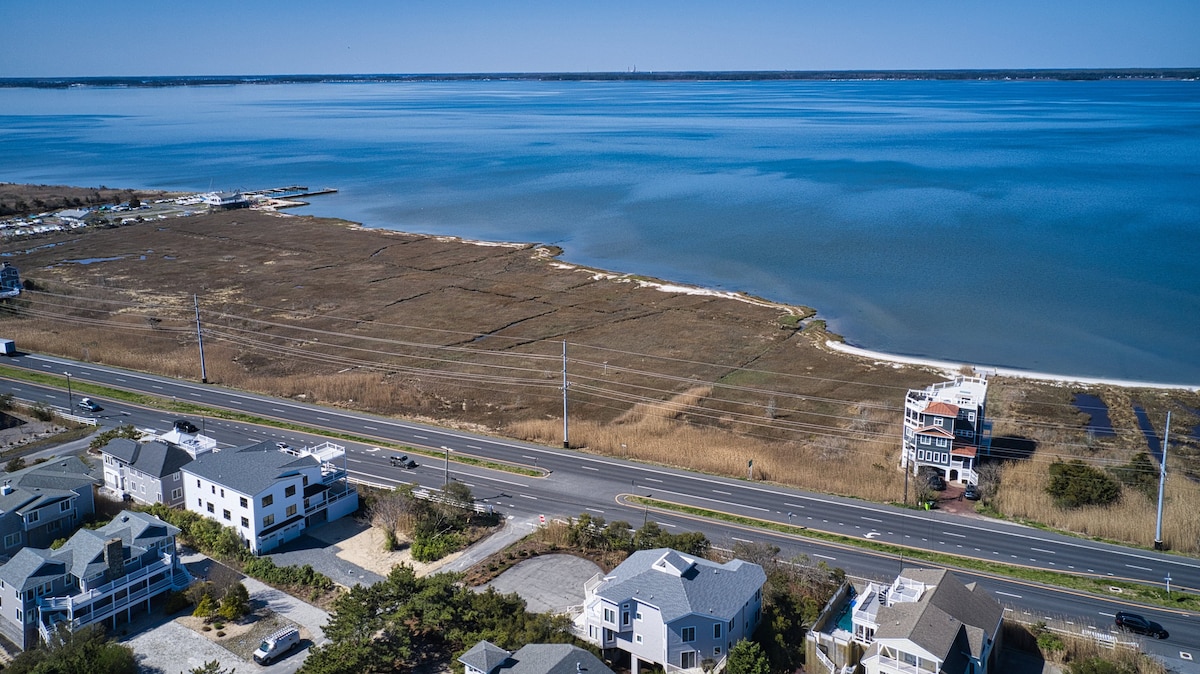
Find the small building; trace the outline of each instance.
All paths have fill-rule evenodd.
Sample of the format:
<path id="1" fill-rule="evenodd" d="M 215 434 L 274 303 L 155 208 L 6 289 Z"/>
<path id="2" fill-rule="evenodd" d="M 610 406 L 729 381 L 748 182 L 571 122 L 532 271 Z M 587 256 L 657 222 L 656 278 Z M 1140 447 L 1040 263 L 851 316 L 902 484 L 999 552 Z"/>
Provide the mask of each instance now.
<path id="1" fill-rule="evenodd" d="M 635 552 L 607 576 L 596 575 L 585 584 L 584 610 L 576 623 L 584 638 L 604 649 L 617 649 L 630 653 L 632 674 L 637 674 L 640 662 L 656 663 L 669 673 L 688 671 L 699 673 L 721 665 L 734 643 L 752 636 L 761 619 L 762 591 L 767 576 L 759 565 L 736 559 L 723 564 L 662 548 Z"/>
<path id="2" fill-rule="evenodd" d="M 94 488 L 101 482 L 91 475 L 88 466 L 76 457 L 66 457 L 31 466 L 15 472 L 0 474 L 0 560 L 6 560 L 23 547 L 49 547 L 52 541 L 69 536 L 84 520 L 95 512 Z"/>
<path id="3" fill-rule="evenodd" d="M 175 539 L 178 529 L 148 514 L 125 510 L 108 524 L 95 530 L 80 529 L 57 550 L 25 547 L 0 568 L 0 633 L 24 650 L 49 639 L 60 626 L 72 631 L 97 622 L 111 620 L 114 628 L 121 616 L 130 621 L 134 609 L 144 607 L 149 611 L 151 599 L 171 590 L 183 590 L 192 580 L 176 554 Z"/>
<path id="4" fill-rule="evenodd" d="M 249 207 L 250 202 L 241 192 L 220 191 L 207 193 L 202 196 L 202 202 L 213 209 L 223 209 L 228 210 Z"/>
<path id="5" fill-rule="evenodd" d="M 856 597 L 847 583 L 822 612 L 806 637 L 806 659 L 811 673 L 836 674 L 846 671 L 885 674 L 900 672 L 925 672 L 940 674 L 985 674 L 992 671 L 1000 650 L 1003 609 L 991 595 L 974 584 L 965 585 L 948 570 L 904 569 L 890 585 L 871 583 Z"/>
<path id="6" fill-rule="evenodd" d="M 244 544 L 255 554 L 264 553 L 300 536 L 304 529 L 345 516 L 358 509 L 358 494 L 347 479 L 344 448 L 329 442 L 298 450 L 269 441 L 204 454 L 182 467 L 186 509 L 236 529 Z"/>
<path id="7" fill-rule="evenodd" d="M 18 269 L 6 261 L 0 264 L 0 299 L 5 298 L 10 298 L 19 296 L 24 289 Z"/>
<path id="8" fill-rule="evenodd" d="M 515 652 L 507 651 L 483 639 L 461 656 L 458 661 L 464 665 L 465 674 L 613 674 L 612 670 L 591 652 L 570 644 L 527 644 Z"/>
<path id="9" fill-rule="evenodd" d="M 967 484 L 978 484 L 978 460 L 990 452 L 990 423 L 985 420 L 985 405 L 988 381 L 983 377 L 957 376 L 954 380 L 908 391 L 905 400 L 905 412 L 903 426 L 903 451 L 901 455 L 901 467 L 918 476 L 923 469 L 937 471 L 946 481 Z"/>

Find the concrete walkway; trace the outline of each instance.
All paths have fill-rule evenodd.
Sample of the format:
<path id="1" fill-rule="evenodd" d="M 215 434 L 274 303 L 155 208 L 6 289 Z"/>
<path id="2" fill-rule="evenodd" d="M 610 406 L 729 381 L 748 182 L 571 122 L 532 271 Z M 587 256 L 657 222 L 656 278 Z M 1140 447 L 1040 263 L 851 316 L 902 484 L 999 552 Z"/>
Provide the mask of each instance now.
<path id="1" fill-rule="evenodd" d="M 476 543 L 451 561 L 436 568 L 435 572 L 461 572 L 469 569 L 493 554 L 500 551 L 528 535 L 538 528 L 538 518 L 532 516 L 524 519 L 508 519 L 501 530 Z"/>

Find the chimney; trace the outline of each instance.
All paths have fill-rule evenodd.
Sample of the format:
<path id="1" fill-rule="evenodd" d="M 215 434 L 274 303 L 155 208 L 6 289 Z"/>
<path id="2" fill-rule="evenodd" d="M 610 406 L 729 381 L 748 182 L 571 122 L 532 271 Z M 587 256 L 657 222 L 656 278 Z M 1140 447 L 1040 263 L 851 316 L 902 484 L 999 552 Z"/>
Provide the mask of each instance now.
<path id="1" fill-rule="evenodd" d="M 104 559 L 107 566 L 106 578 L 110 582 L 124 576 L 125 572 L 124 567 L 123 543 L 121 538 L 114 538 L 107 541 L 104 548 Z"/>

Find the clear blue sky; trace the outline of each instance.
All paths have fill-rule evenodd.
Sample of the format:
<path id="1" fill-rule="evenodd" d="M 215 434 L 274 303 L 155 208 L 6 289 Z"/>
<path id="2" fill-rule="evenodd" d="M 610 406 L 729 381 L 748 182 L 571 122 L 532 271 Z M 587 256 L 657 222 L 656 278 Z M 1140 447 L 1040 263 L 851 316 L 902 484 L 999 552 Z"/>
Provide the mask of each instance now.
<path id="1" fill-rule="evenodd" d="M 0 0 L 0 77 L 54 76 L 597 71 L 755 70 L 1160 67 L 1200 67 L 1200 0 L 643 0 L 495 0 L 206 0 L 183 2 L 156 0 Z"/>

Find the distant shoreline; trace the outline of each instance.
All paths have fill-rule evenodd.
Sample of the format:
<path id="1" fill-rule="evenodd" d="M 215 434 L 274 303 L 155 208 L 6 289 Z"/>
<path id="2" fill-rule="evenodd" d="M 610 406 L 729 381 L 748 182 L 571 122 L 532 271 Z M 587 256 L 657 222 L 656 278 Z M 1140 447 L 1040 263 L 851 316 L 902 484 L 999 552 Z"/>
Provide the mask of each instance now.
<path id="1" fill-rule="evenodd" d="M 143 88 L 187 86 L 223 86 L 244 84 L 385 83 L 480 81 L 568 81 L 591 82 L 618 81 L 709 81 L 722 82 L 745 81 L 897 81 L 914 80 L 1055 81 L 1147 80 L 1200 81 L 1200 67 L 1187 68 L 1027 69 L 928 70 L 724 71 L 491 73 L 341 74 L 204 75 L 198 76 L 0 77 L 0 88 L 136 87 Z"/>

